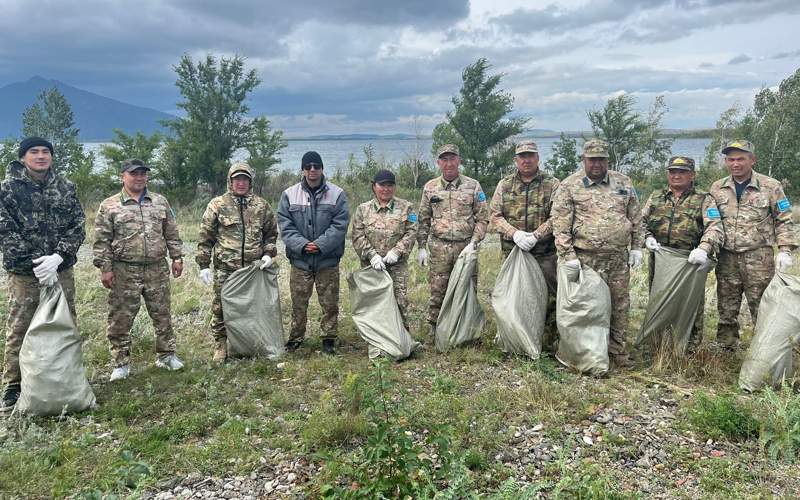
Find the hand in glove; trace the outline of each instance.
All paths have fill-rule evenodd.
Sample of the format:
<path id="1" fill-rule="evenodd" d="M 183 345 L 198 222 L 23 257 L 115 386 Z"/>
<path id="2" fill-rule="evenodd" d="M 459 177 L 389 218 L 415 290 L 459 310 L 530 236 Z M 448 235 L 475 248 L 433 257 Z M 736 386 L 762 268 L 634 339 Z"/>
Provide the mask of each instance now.
<path id="1" fill-rule="evenodd" d="M 531 233 L 526 232 L 518 230 L 513 235 L 514 243 L 524 251 L 530 251 L 535 245 L 538 239 Z"/>
<path id="2" fill-rule="evenodd" d="M 199 275 L 199 276 L 202 282 L 206 285 L 211 285 L 211 284 L 213 280 L 211 270 L 208 268 L 207 268 L 200 270 Z"/>
<path id="3" fill-rule="evenodd" d="M 629 256 L 629 266 L 634 269 L 640 266 L 642 262 L 643 258 L 642 251 L 635 249 L 630 251 Z"/>
<path id="4" fill-rule="evenodd" d="M 661 246 L 654 237 L 650 236 L 648 236 L 645 241 L 645 247 L 649 250 L 654 252 L 657 251 L 661 250 Z"/>
<path id="5" fill-rule="evenodd" d="M 387 252 L 387 253 L 383 258 L 383 262 L 387 265 L 392 265 L 398 262 L 398 261 L 400 257 L 398 253 L 394 250 L 391 250 Z"/>
<path id="6" fill-rule="evenodd" d="M 470 241 L 462 250 L 459 255 L 459 257 L 466 255 L 469 253 L 476 251 L 476 246 L 474 242 Z"/>
<path id="7" fill-rule="evenodd" d="M 564 267 L 569 269 L 578 270 L 581 268 L 581 264 L 579 260 L 580 259 L 572 259 L 574 260 L 569 260 L 564 262 Z"/>
<path id="8" fill-rule="evenodd" d="M 427 254 L 425 249 L 423 248 L 419 248 L 418 253 L 417 259 L 419 266 L 423 267 L 426 266 L 427 260 Z"/>
<path id="9" fill-rule="evenodd" d="M 380 255 L 376 254 L 370 259 L 370 263 L 373 268 L 374 269 L 379 271 L 381 270 L 385 270 L 386 266 L 384 262 Z"/>
<path id="10" fill-rule="evenodd" d="M 790 252 L 782 251 L 777 255 L 776 263 L 779 272 L 783 272 L 787 271 L 793 264 L 793 258 Z"/>
<path id="11" fill-rule="evenodd" d="M 37 264 L 33 271 L 40 284 L 47 286 L 54 284 L 57 280 L 57 272 L 59 265 L 63 262 L 63 258 L 59 254 L 55 253 L 51 255 L 43 256 L 33 260 L 33 264 Z"/>
<path id="12" fill-rule="evenodd" d="M 691 264 L 695 264 L 699 266 L 698 270 L 707 268 L 708 262 L 708 256 L 706 251 L 700 248 L 694 248 L 690 253 L 686 261 Z"/>
<path id="13" fill-rule="evenodd" d="M 268 255 L 264 255 L 261 259 L 262 263 L 260 266 L 260 270 L 264 270 L 271 266 L 273 262 L 273 258 Z"/>

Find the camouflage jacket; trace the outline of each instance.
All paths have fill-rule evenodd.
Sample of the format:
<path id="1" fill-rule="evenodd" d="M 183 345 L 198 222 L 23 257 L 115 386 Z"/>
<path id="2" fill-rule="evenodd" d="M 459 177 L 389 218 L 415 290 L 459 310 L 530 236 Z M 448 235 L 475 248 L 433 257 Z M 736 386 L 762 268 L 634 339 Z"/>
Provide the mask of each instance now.
<path id="1" fill-rule="evenodd" d="M 8 273 L 33 276 L 33 259 L 57 253 L 64 259 L 58 270 L 63 271 L 75 265 L 78 251 L 85 238 L 85 216 L 76 194 L 75 185 L 50 169 L 44 182 L 40 183 L 29 177 L 26 167 L 19 161 L 12 161 L 7 168 L 6 177 L 0 185 L 0 250 L 3 254 L 3 265 Z"/>
<path id="2" fill-rule="evenodd" d="M 551 218 L 556 247 L 559 257 L 565 260 L 577 259 L 575 249 L 596 252 L 619 252 L 629 249 L 640 249 L 644 244 L 644 229 L 638 197 L 629 177 L 618 172 L 608 170 L 606 177 L 598 182 L 591 181 L 583 171 L 576 172 L 562 181 L 554 197 Z"/>
<path id="3" fill-rule="evenodd" d="M 105 272 L 111 271 L 113 261 L 132 263 L 153 263 L 163 260 L 167 255 L 174 260 L 182 257 L 182 243 L 174 213 L 165 197 L 145 190 L 139 201 L 131 197 L 122 189 L 121 192 L 105 199 L 99 206 L 95 221 L 95 239 L 93 247 L 94 266 Z"/>
<path id="4" fill-rule="evenodd" d="M 362 265 L 367 265 L 372 257 L 376 255 L 385 256 L 389 250 L 395 250 L 400 256 L 399 262 L 404 261 L 413 248 L 417 231 L 417 218 L 411 203 L 399 198 L 393 198 L 386 207 L 381 208 L 376 198 L 358 206 L 354 216 L 351 234 L 353 248 L 361 260 Z"/>
<path id="5" fill-rule="evenodd" d="M 646 231 L 645 236 L 652 236 L 662 245 L 679 249 L 690 250 L 698 247 L 710 254 L 718 252 L 724 240 L 724 234 L 720 214 L 714 198 L 705 192 L 690 188 L 676 201 L 670 189 L 653 192 L 648 199 L 642 211 Z"/>
<path id="6" fill-rule="evenodd" d="M 551 254 L 555 252 L 555 248 L 550 217 L 553 196 L 559 184 L 559 180 L 540 170 L 537 176 L 529 183 L 525 184 L 516 172 L 502 179 L 496 188 L 490 204 L 490 219 L 493 229 L 501 235 L 501 248 L 505 251 L 510 251 L 514 248 L 513 235 L 517 230 L 532 232 L 538 240 L 531 252 L 538 254 Z"/>
<path id="7" fill-rule="evenodd" d="M 229 191 L 223 195 L 212 199 L 207 206 L 200 225 L 196 261 L 201 269 L 208 268 L 213 258 L 214 266 L 235 270 L 246 266 L 265 255 L 273 257 L 277 254 L 276 243 L 278 233 L 276 218 L 268 202 L 264 199 L 252 193 L 239 197 Z"/>
<path id="8" fill-rule="evenodd" d="M 783 190 L 781 183 L 773 178 L 753 171 L 750 183 L 741 195 L 741 199 L 737 201 L 734 180 L 729 176 L 714 182 L 710 189 L 710 193 L 716 200 L 722 219 L 725 235 L 724 250 L 738 253 L 764 247 L 770 247 L 776 244 L 781 250 L 792 251 L 797 245 L 791 205 Z"/>
<path id="9" fill-rule="evenodd" d="M 447 182 L 440 176 L 427 182 L 424 187 L 419 209 L 419 224 L 417 240 L 420 248 L 425 248 L 429 235 L 443 240 L 460 241 L 471 239 L 479 243 L 485 236 L 488 220 L 488 211 L 485 194 L 477 180 L 460 174 L 454 181 Z"/>

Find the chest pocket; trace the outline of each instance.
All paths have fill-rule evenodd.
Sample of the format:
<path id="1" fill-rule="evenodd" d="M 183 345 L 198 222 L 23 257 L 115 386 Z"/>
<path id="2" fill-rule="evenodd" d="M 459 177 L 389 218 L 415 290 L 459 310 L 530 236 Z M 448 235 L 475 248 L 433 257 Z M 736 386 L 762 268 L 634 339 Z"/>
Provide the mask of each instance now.
<path id="1" fill-rule="evenodd" d="M 138 207 L 125 207 L 116 216 L 114 222 L 114 228 L 116 236 L 123 238 L 129 238 L 141 233 L 142 230 L 141 215 Z"/>
<path id="2" fill-rule="evenodd" d="M 239 218 L 238 216 L 226 215 L 220 214 L 218 217 L 220 226 L 224 228 L 226 232 L 236 231 L 238 235 Z"/>
<path id="3" fill-rule="evenodd" d="M 762 222 L 769 219 L 771 206 L 768 198 L 758 193 L 752 193 L 741 206 L 740 209 L 744 209 L 747 218 L 755 222 Z"/>
<path id="4" fill-rule="evenodd" d="M 447 205 L 449 205 L 449 201 L 450 193 L 446 191 L 436 191 L 431 195 L 429 199 L 433 218 L 440 218 L 444 216 L 446 209 Z"/>
<path id="5" fill-rule="evenodd" d="M 474 194 L 465 192 L 453 193 L 451 208 L 455 217 L 469 217 L 473 215 L 473 204 Z"/>

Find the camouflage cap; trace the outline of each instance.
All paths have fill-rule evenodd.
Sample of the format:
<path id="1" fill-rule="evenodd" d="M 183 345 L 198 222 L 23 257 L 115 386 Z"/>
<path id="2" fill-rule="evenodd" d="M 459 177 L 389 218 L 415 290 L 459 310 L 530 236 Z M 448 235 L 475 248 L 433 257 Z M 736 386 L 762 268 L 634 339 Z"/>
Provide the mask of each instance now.
<path id="1" fill-rule="evenodd" d="M 518 155 L 522 153 L 538 153 L 538 147 L 536 143 L 532 140 L 524 140 L 516 145 L 515 154 Z"/>
<path id="2" fill-rule="evenodd" d="M 685 156 L 672 156 L 667 163 L 667 169 L 679 169 L 693 171 L 695 170 L 695 163 L 693 159 Z"/>
<path id="3" fill-rule="evenodd" d="M 244 175 L 251 179 L 253 178 L 254 174 L 253 170 L 250 166 L 245 163 L 234 163 L 229 169 L 228 173 L 228 177 L 231 178 L 238 175 Z"/>
<path id="4" fill-rule="evenodd" d="M 732 150 L 739 150 L 750 153 L 755 153 L 755 148 L 752 142 L 745 140 L 734 140 L 728 142 L 722 150 L 722 154 L 728 154 Z"/>
<path id="5" fill-rule="evenodd" d="M 609 158 L 608 149 L 608 143 L 599 139 L 594 138 L 586 141 L 583 145 L 583 157 L 588 158 Z"/>
<path id="6" fill-rule="evenodd" d="M 136 159 L 128 159 L 123 162 L 121 168 L 121 173 L 133 171 L 138 169 L 151 170 L 142 160 Z"/>
<path id="7" fill-rule="evenodd" d="M 444 144 L 437 149 L 437 155 L 436 153 L 437 158 L 438 158 L 445 154 L 450 153 L 460 156 L 459 149 L 457 145 L 453 144 Z"/>

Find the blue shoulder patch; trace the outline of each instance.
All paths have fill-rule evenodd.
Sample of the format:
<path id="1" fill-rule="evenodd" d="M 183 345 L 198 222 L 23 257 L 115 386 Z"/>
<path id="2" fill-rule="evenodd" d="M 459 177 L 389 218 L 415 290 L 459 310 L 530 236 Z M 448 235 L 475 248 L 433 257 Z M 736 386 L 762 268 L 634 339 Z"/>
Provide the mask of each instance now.
<path id="1" fill-rule="evenodd" d="M 721 219 L 721 215 L 718 209 L 716 208 L 708 208 L 706 214 L 709 219 Z"/>
<path id="2" fill-rule="evenodd" d="M 791 208 L 791 204 L 787 198 L 783 198 L 776 203 L 777 208 L 780 212 L 784 212 Z"/>
<path id="3" fill-rule="evenodd" d="M 478 199 L 481 203 L 482 202 L 486 201 L 486 196 L 484 192 L 483 191 L 479 191 L 478 194 Z"/>
<path id="4" fill-rule="evenodd" d="M 416 214 L 412 213 L 411 212 L 408 216 L 408 221 L 412 222 L 413 223 L 417 223 L 418 219 Z"/>

